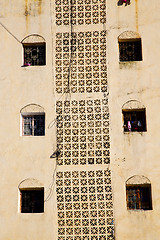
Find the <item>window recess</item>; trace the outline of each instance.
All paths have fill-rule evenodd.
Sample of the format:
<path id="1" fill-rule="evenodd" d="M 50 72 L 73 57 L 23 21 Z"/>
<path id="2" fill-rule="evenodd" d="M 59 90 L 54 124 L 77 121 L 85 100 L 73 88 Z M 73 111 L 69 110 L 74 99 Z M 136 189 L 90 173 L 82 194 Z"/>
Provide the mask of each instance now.
<path id="1" fill-rule="evenodd" d="M 137 61 L 142 61 L 142 52 L 141 39 L 123 39 L 119 40 L 119 60 L 120 62 Z"/>
<path id="2" fill-rule="evenodd" d="M 127 185 L 126 187 L 126 191 L 127 205 L 127 209 L 130 210 L 152 210 L 151 190 L 151 185 L 149 184 L 143 184 L 141 185 L 131 185 L 133 186 Z"/>
<path id="3" fill-rule="evenodd" d="M 36 188 L 37 189 L 22 189 L 20 190 L 21 198 L 21 213 L 40 213 L 44 212 L 44 188 L 40 189 Z"/>
<path id="4" fill-rule="evenodd" d="M 36 66 L 45 65 L 46 63 L 46 44 L 44 43 L 37 43 L 39 44 L 34 43 L 30 44 L 29 43 L 27 44 L 23 44 L 24 52 L 24 66 Z"/>
<path id="5" fill-rule="evenodd" d="M 34 114 L 36 115 L 22 115 L 22 135 L 25 136 L 44 136 L 45 134 L 45 115 L 43 114 L 37 115 L 39 114 Z"/>
<path id="6" fill-rule="evenodd" d="M 122 110 L 123 118 L 123 124 L 124 132 L 142 132 L 146 131 L 146 113 L 145 109 L 128 109 L 126 110 Z"/>

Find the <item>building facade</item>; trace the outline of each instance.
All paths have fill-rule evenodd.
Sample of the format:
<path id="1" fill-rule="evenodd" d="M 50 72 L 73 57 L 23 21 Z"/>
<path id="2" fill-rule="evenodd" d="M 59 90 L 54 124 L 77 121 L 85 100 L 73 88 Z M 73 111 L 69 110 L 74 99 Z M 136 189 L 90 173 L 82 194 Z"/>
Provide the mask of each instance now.
<path id="1" fill-rule="evenodd" d="M 0 240 L 40 239 L 77 240 L 113 240 L 138 239 L 142 240 L 159 239 L 159 172 L 160 168 L 159 159 L 159 134 L 158 125 L 160 116 L 157 111 L 160 99 L 159 88 L 159 47 L 160 35 L 157 30 L 160 25 L 158 0 L 149 1 L 135 0 L 47 0 L 29 0 L 21 1 L 1 0 L 0 7 L 1 66 L 0 83 L 1 126 L 0 151 L 1 160 L 0 229 Z"/>

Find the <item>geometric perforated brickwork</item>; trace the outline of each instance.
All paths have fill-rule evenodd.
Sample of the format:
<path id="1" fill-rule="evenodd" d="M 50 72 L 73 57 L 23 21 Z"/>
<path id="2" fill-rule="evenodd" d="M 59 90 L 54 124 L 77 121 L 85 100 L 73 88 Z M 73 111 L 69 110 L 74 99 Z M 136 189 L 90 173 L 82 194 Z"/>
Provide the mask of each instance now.
<path id="1" fill-rule="evenodd" d="M 75 32 L 71 33 L 67 32 L 63 33 L 57 33 L 56 36 L 56 93 L 66 93 L 68 92 L 73 93 L 80 93 L 103 92 L 107 92 L 107 71 L 106 48 L 106 31 L 88 31 L 86 32 Z"/>
<path id="2" fill-rule="evenodd" d="M 72 23 L 73 25 L 92 24 L 97 24 L 102 23 L 102 24 L 106 22 L 106 0 L 57 0 L 55 1 L 56 5 L 56 24 L 59 25 L 69 25 Z"/>
<path id="3" fill-rule="evenodd" d="M 69 101 L 57 101 L 56 105 L 57 121 L 57 147 L 60 151 L 60 155 L 57 160 L 59 165 L 71 165 L 98 164 L 108 164 L 110 160 L 109 155 L 110 157 L 109 124 L 109 120 L 108 99 L 96 99 L 94 100 L 85 100 L 75 101 L 77 100 Z"/>
<path id="4" fill-rule="evenodd" d="M 113 240 L 114 238 L 113 208 L 112 201 L 111 178 L 110 170 L 99 170 L 97 171 L 75 171 L 57 172 L 56 188 L 57 194 L 58 221 L 58 240 Z"/>

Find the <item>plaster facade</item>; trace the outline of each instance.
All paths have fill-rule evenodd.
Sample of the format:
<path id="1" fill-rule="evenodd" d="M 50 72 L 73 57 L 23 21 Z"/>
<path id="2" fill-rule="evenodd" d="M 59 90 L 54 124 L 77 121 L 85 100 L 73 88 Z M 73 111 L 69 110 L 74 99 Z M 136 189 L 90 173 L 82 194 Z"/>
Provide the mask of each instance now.
<path id="1" fill-rule="evenodd" d="M 1 191 L 0 198 L 0 240 L 20 239 L 49 240 L 53 239 L 64 240 L 113 240 L 137 239 L 144 240 L 158 240 L 160 235 L 159 204 L 159 175 L 160 165 L 158 161 L 159 157 L 159 135 L 158 126 L 160 117 L 157 111 L 159 103 L 159 91 L 160 85 L 158 79 L 160 73 L 159 66 L 159 45 L 160 35 L 157 30 L 160 24 L 158 0 L 132 0 L 126 5 L 120 1 L 90 0 L 55 1 L 37 0 L 0 0 L 0 33 L 1 39 L 0 54 L 0 104 L 1 114 L 0 123 L 1 135 L 0 142 L 1 176 L 0 187 Z M 151 184 L 152 204 L 152 210 L 127 210 L 126 197 L 126 181 L 135 175 L 146 177 Z M 142 38 L 142 61 L 126 62 L 119 62 L 118 38 L 128 31 L 135 33 Z M 44 187 L 44 213 L 21 213 L 21 200 L 20 189 Z M 124 132 L 122 110 L 124 106 L 128 108 L 146 108 L 147 132 Z M 23 49 L 23 43 L 39 42 L 41 38 L 46 44 L 46 64 L 41 66 L 24 66 Z M 22 136 L 22 113 L 28 114 L 35 113 L 45 113 L 45 136 Z M 34 35 L 40 36 L 36 41 L 34 37 L 25 38 Z M 127 103 L 135 101 L 137 105 Z M 141 178 L 137 177 L 137 183 Z"/>

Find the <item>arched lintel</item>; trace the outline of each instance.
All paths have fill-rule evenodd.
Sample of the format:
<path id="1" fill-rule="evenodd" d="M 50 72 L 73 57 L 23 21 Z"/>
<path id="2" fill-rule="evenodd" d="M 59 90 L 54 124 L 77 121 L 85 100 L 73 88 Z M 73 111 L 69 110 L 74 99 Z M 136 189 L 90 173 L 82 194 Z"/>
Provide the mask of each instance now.
<path id="1" fill-rule="evenodd" d="M 122 110 L 129 109 L 145 109 L 145 107 L 140 101 L 136 100 L 131 100 L 127 101 L 124 105 L 123 103 Z"/>
<path id="2" fill-rule="evenodd" d="M 126 31 L 122 33 L 118 36 L 118 40 L 119 42 L 122 41 L 126 40 L 124 41 L 129 40 L 127 41 L 135 39 L 136 41 L 136 39 L 139 40 L 141 39 L 141 37 L 139 33 L 132 31 Z"/>
<path id="3" fill-rule="evenodd" d="M 25 44 L 34 43 L 32 44 L 37 43 L 45 43 L 46 42 L 44 38 L 40 35 L 36 34 L 32 34 L 27 36 L 20 42 L 23 44 Z"/>
<path id="4" fill-rule="evenodd" d="M 25 106 L 20 110 L 20 113 L 44 113 L 44 108 L 37 104 L 29 104 Z"/>
<path id="5" fill-rule="evenodd" d="M 151 184 L 150 180 L 146 177 L 142 175 L 135 175 L 131 177 L 126 181 L 126 185 L 138 185 L 147 184 Z"/>
<path id="6" fill-rule="evenodd" d="M 40 188 L 44 188 L 43 184 L 39 181 L 36 179 L 32 178 L 28 178 L 26 179 L 19 183 L 21 184 L 18 185 L 18 189 L 31 189 Z"/>

